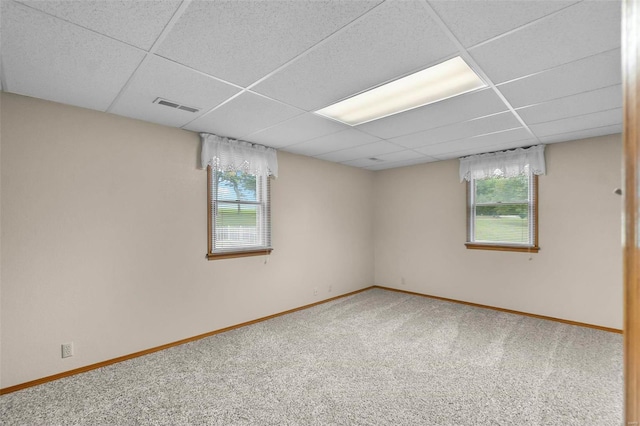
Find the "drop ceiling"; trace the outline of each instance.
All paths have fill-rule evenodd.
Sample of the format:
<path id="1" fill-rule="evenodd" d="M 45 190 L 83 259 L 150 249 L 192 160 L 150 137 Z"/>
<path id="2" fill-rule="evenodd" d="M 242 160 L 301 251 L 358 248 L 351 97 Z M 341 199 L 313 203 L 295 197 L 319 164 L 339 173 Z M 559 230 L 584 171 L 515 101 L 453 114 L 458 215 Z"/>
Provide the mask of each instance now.
<path id="1" fill-rule="evenodd" d="M 622 96 L 620 62 L 621 18 L 619 1 L 592 0 L 510 1 L 391 0 L 193 1 L 186 0 L 124 1 L 106 0 L 58 1 L 1 0 L 0 83 L 4 91 L 101 111 L 198 132 L 206 132 L 267 145 L 278 149 L 371 170 L 378 170 L 454 158 L 471 154 L 622 132 Z M 317 115 L 312 112 L 344 98 L 457 56 L 461 57 L 487 82 L 487 88 L 353 127 Z M 157 98 L 199 109 L 195 113 L 153 103 Z"/>

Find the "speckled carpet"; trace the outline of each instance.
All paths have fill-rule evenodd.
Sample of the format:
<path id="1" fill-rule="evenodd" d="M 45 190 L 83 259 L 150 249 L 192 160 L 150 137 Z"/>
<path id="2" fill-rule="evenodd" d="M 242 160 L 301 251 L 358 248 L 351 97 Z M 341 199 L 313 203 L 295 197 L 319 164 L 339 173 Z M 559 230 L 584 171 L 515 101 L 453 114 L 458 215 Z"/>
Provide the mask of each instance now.
<path id="1" fill-rule="evenodd" d="M 377 289 L 373 289 L 349 297 L 135 359 L 0 397 L 0 424 L 46 425 L 65 424 L 100 425 L 497 425 L 618 426 L 622 424 L 622 335 Z"/>

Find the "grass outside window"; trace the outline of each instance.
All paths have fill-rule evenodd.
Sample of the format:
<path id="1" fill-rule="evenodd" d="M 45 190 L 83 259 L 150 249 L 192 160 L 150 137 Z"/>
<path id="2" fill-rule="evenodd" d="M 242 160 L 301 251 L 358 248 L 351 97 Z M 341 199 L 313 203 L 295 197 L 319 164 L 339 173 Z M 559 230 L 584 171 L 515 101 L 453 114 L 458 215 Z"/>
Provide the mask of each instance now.
<path id="1" fill-rule="evenodd" d="M 467 207 L 468 215 L 467 221 L 468 233 L 467 248 L 472 249 L 535 252 L 539 250 L 538 244 L 537 217 L 537 177 L 528 171 L 521 175 L 513 177 L 494 176 L 482 179 L 471 179 L 468 185 L 468 203 Z"/>

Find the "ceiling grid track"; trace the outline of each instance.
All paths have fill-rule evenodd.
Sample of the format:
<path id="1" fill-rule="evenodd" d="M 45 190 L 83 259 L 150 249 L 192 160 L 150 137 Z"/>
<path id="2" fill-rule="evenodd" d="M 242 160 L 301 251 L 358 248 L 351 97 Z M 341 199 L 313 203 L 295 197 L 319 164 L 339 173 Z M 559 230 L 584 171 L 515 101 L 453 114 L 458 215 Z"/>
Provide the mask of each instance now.
<path id="1" fill-rule="evenodd" d="M 571 131 L 558 133 L 554 133 L 553 136 L 558 136 L 569 135 L 587 130 L 593 130 L 610 128 L 616 126 L 623 126 L 620 124 L 621 125 L 615 124 L 606 124 L 604 125 L 593 127 L 586 129 L 573 130 Z M 550 137 L 548 136 L 544 136 L 541 138 Z"/>
<path id="2" fill-rule="evenodd" d="M 575 62 L 586 60 L 592 58 L 618 50 L 620 50 L 620 46 L 615 48 L 611 49 L 589 55 L 580 58 L 572 61 L 554 66 L 532 73 L 501 82 L 502 83 L 497 84 L 497 87 L 501 86 L 521 80 L 539 75 L 547 72 L 556 70 L 561 69 L 566 66 Z M 597 90 L 596 88 L 592 90 Z"/>
<path id="3" fill-rule="evenodd" d="M 469 51 L 474 49 L 493 42 L 497 40 L 505 37 L 524 29 L 534 25 L 555 15 L 558 14 L 580 2 L 583 0 L 579 0 L 564 7 L 547 14 L 527 23 L 521 25 L 516 28 L 510 30 L 503 33 L 480 42 L 468 48 Z"/>
<path id="4" fill-rule="evenodd" d="M 535 107 L 554 102 L 567 98 L 569 98 L 576 95 L 566 95 L 555 98 L 551 99 L 533 103 L 516 108 L 516 110 L 519 110 L 527 108 Z M 594 92 L 605 89 L 608 89 L 620 86 L 620 84 L 613 84 L 581 92 L 581 94 L 586 94 Z M 607 109 L 605 110 L 599 110 L 602 111 L 606 111 L 611 109 Z M 583 113 L 579 115 L 584 115 Z M 576 116 L 571 116 L 574 117 Z M 554 120 L 549 120 L 552 121 Z"/>
<path id="5" fill-rule="evenodd" d="M 160 44 L 166 37 L 173 28 L 175 24 L 189 6 L 192 0 L 183 0 L 161 32 L 159 36 L 158 36 L 149 50 L 145 51 L 145 55 L 114 99 L 105 111 L 110 113 L 130 85 L 134 77 L 143 64 L 145 64 L 158 48 Z"/>
<path id="6" fill-rule="evenodd" d="M 536 123 L 532 125 L 540 124 L 555 123 L 553 122 L 563 121 L 567 119 L 566 117 L 562 118 L 557 118 L 552 120 L 548 120 L 540 123 Z M 621 109 L 618 107 L 614 107 L 616 108 L 612 108 L 602 109 L 597 112 L 599 113 L 615 111 Z M 571 116 L 571 118 L 574 118 L 583 117 L 594 113 L 584 113 L 580 114 Z"/>
<path id="7" fill-rule="evenodd" d="M 296 108 L 299 108 L 269 97 L 254 91 L 251 89 L 305 56 L 326 43 L 335 37 L 362 20 L 374 10 L 385 2 L 381 2 L 353 20 L 335 31 L 294 57 L 251 84 L 244 88 L 239 93 L 212 108 L 208 111 L 180 127 L 185 128 L 194 121 L 211 113 L 242 94 L 248 92 L 282 104 Z M 278 124 L 280 123 L 275 123 L 274 126 Z M 307 110 L 301 110 L 307 112 Z"/>
<path id="8" fill-rule="evenodd" d="M 298 55 L 283 64 L 269 73 L 248 86 L 246 90 L 250 90 L 254 87 L 290 65 L 311 52 L 312 52 L 356 24 L 365 19 L 365 17 L 371 13 L 377 8 L 381 6 L 384 2 L 381 2 L 364 13 L 330 34 L 307 49 Z"/>
<path id="9" fill-rule="evenodd" d="M 262 3 L 212 2 L 208 6 L 195 0 L 171 0 L 150 8 L 144 2 L 84 3 L 34 2 L 30 0 L 1 0 L 3 16 L 0 61 L 0 90 L 197 132 L 214 133 L 336 163 L 375 170 L 456 158 L 470 154 L 621 133 L 619 10 L 612 4 L 576 0 L 530 3 L 525 9 L 512 2 L 493 2 L 489 5 L 467 2 L 368 0 L 360 5 L 302 0 L 291 6 Z M 355 126 L 339 123 L 315 113 L 317 109 L 384 86 L 454 58 L 474 70 L 483 82 L 459 97 Z M 168 104 L 197 106 L 198 113 L 173 112 L 150 102 L 160 97 Z"/>
<path id="10" fill-rule="evenodd" d="M 146 50 L 127 42 L 106 34 L 87 27 L 74 22 L 59 16 L 54 15 L 48 12 L 31 6 L 27 4 L 23 3 L 19 1 L 12 1 L 16 4 L 34 11 L 40 14 L 46 15 L 56 20 L 64 22 L 68 24 L 82 29 L 88 31 L 92 33 L 112 40 L 126 45 L 141 52 L 146 52 Z M 192 1 L 190 0 L 184 0 L 187 1 Z"/>
<path id="11" fill-rule="evenodd" d="M 462 44 L 448 27 L 442 19 L 430 5 L 427 0 L 422 0 L 422 4 L 429 15 L 440 27 L 450 40 L 457 48 L 461 56 L 484 81 L 486 82 L 490 89 L 494 91 L 505 105 L 507 108 L 521 124 L 523 128 L 527 131 L 536 142 L 540 143 L 539 138 L 533 133 L 529 127 L 520 116 L 515 109 L 493 82 L 479 66 L 468 51 Z"/>

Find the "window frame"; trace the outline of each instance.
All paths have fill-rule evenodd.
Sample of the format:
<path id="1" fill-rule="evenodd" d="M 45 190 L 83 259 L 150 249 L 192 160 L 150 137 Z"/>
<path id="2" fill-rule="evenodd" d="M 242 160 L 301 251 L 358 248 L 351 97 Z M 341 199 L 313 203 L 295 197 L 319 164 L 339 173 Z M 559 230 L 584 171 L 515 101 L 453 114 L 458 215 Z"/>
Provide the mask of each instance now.
<path id="1" fill-rule="evenodd" d="M 467 232 L 467 240 L 465 244 L 467 249 L 480 250 L 502 251 L 538 253 L 540 249 L 539 244 L 539 217 L 538 213 L 539 209 L 539 199 L 538 195 L 539 187 L 538 176 L 529 170 L 529 182 L 533 187 L 528 189 L 533 198 L 533 202 L 529 201 L 530 218 L 533 218 L 532 245 L 482 242 L 472 241 L 472 221 L 475 216 L 474 212 L 475 204 L 472 203 L 475 180 L 473 177 L 467 182 L 466 189 L 466 198 L 467 212 L 466 216 Z"/>
<path id="2" fill-rule="evenodd" d="M 266 179 L 265 189 L 267 193 L 267 201 L 264 207 L 267 218 L 266 226 L 268 227 L 267 237 L 269 239 L 267 247 L 230 250 L 219 252 L 214 252 L 213 249 L 214 244 L 213 237 L 215 218 L 213 210 L 213 179 L 216 173 L 210 165 L 207 168 L 207 238 L 208 242 L 207 257 L 208 260 L 216 260 L 243 257 L 268 255 L 274 250 L 271 246 L 271 199 L 270 176 L 257 176 L 257 179 Z M 262 206 L 262 202 L 249 202 L 241 204 L 256 204 Z"/>

